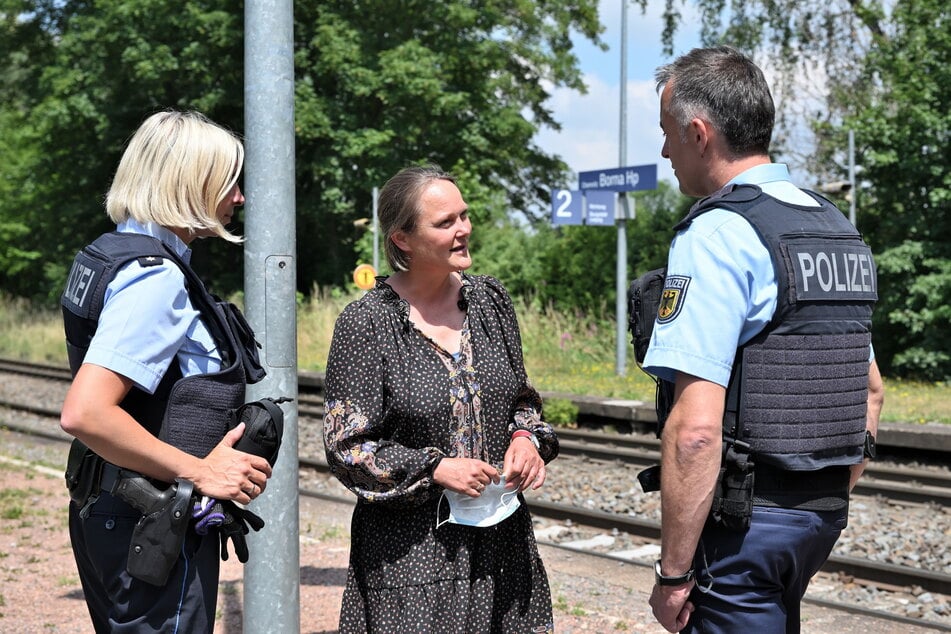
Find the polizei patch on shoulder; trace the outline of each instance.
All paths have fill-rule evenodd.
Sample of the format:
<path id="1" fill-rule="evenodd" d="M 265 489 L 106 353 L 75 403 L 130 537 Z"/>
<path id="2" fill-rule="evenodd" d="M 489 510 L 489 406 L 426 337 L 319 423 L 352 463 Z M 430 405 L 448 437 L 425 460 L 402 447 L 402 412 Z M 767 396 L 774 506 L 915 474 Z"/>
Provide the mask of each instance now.
<path id="1" fill-rule="evenodd" d="M 686 276 L 668 275 L 665 280 L 665 284 L 661 296 L 658 308 L 657 323 L 666 323 L 671 321 L 677 317 L 681 310 L 691 278 Z"/>

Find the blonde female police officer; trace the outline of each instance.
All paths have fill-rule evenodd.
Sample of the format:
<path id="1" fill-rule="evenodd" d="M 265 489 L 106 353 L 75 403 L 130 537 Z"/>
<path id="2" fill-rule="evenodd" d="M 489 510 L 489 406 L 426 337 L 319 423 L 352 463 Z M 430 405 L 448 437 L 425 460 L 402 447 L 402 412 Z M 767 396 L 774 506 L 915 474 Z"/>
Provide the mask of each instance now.
<path id="1" fill-rule="evenodd" d="M 236 136 L 196 112 L 163 111 L 148 117 L 132 137 L 124 153 L 107 196 L 106 208 L 118 231 L 104 236 L 77 256 L 62 302 L 74 378 L 61 413 L 61 427 L 88 447 L 83 465 L 72 474 L 86 489 L 70 506 L 70 536 L 89 612 L 97 632 L 212 632 L 215 613 L 219 565 L 219 535 L 213 529 L 203 536 L 181 524 L 180 509 L 168 525 L 183 535 L 179 551 L 173 552 L 164 584 L 145 569 L 146 582 L 130 574 L 133 533 L 143 513 L 116 495 L 123 483 L 146 482 L 174 502 L 183 491 L 246 504 L 263 492 L 271 472 L 267 460 L 231 448 L 243 433 L 243 424 L 228 432 L 227 411 L 242 402 L 246 377 L 228 320 L 212 319 L 207 309 L 194 304 L 209 297 L 194 279 L 186 285 L 191 243 L 197 238 L 217 236 L 234 243 L 241 241 L 225 228 L 244 199 L 238 183 L 243 161 L 243 146 Z"/>

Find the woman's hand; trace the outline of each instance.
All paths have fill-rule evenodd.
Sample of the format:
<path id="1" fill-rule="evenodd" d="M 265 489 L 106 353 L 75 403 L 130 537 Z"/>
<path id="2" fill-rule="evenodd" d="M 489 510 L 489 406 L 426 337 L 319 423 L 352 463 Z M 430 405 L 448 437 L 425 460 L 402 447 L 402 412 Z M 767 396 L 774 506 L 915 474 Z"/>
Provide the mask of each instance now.
<path id="1" fill-rule="evenodd" d="M 480 460 L 465 458 L 443 458 L 433 472 L 433 478 L 436 483 L 452 491 L 478 498 L 490 482 L 497 483 L 500 479 L 500 473 L 489 464 Z"/>
<path id="2" fill-rule="evenodd" d="M 546 465 L 529 437 L 520 436 L 512 439 L 509 448 L 506 452 L 504 460 L 503 472 L 506 480 L 506 489 L 516 489 L 521 492 L 530 487 L 534 490 L 539 488 L 543 485 L 546 478 Z"/>
<path id="3" fill-rule="evenodd" d="M 119 406 L 132 387 L 132 381 L 108 369 L 91 364 L 83 364 L 68 390 L 61 414 L 61 425 L 64 430 L 82 441 L 91 449 L 108 461 L 165 482 L 171 482 L 180 477 L 191 481 L 199 493 L 220 499 L 229 499 L 246 505 L 265 489 L 271 468 L 266 459 L 232 449 L 244 432 L 243 423 L 228 432 L 222 441 L 202 460 L 159 440 Z"/>
<path id="4" fill-rule="evenodd" d="M 220 499 L 228 499 L 245 504 L 256 498 L 263 492 L 272 473 L 271 468 L 266 459 L 233 449 L 233 445 L 243 436 L 245 426 L 243 422 L 226 434 L 223 440 L 200 462 L 201 468 L 191 478 L 197 490 L 206 495 Z"/>

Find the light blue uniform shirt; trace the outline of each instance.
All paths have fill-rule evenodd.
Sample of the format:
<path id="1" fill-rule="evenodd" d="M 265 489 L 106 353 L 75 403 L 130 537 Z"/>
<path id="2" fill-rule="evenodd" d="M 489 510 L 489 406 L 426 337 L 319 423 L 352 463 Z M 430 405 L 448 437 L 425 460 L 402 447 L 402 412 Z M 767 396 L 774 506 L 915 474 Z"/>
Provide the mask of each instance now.
<path id="1" fill-rule="evenodd" d="M 697 217 L 689 227 L 675 235 L 668 257 L 667 275 L 687 278 L 687 284 L 679 299 L 679 312 L 667 323 L 655 323 L 649 348 L 645 358 L 644 369 L 653 375 L 673 382 L 678 371 L 727 387 L 737 348 L 759 333 L 771 320 L 777 305 L 777 282 L 770 254 L 750 223 L 738 214 L 722 209 L 713 209 Z M 804 206 L 819 206 L 816 201 L 793 185 L 785 164 L 764 164 L 747 169 L 727 184 L 755 184 L 768 194 L 782 201 Z"/>
<path id="2" fill-rule="evenodd" d="M 107 287 L 98 327 L 83 361 L 103 367 L 132 380 L 139 388 L 153 394 L 173 360 L 177 357 L 183 377 L 220 371 L 221 360 L 213 339 L 190 300 L 185 285 L 184 275 L 175 262 L 164 259 L 161 265 L 142 267 L 135 259 L 121 268 Z M 191 252 L 184 242 L 169 230 L 153 223 L 142 224 L 130 219 L 118 225 L 117 231 L 149 235 L 160 240 L 188 263 Z"/>

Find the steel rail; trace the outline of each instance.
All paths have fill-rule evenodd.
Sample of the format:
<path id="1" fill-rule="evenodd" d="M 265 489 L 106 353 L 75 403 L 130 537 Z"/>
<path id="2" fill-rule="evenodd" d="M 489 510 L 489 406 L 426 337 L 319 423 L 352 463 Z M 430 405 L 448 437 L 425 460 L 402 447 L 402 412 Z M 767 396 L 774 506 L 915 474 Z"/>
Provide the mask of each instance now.
<path id="1" fill-rule="evenodd" d="M 585 429 L 559 428 L 558 432 L 561 439 L 590 443 L 593 447 L 587 450 L 588 455 L 597 452 L 598 446 L 608 443 L 621 447 L 645 450 L 659 450 L 659 442 L 649 434 L 615 434 Z M 303 371 L 298 374 L 298 412 L 300 416 L 318 418 L 323 416 L 323 375 L 313 372 Z M 69 381 L 71 377 L 68 369 L 63 366 L 0 358 L 0 372 L 4 371 L 43 378 L 58 380 Z M 873 462 L 867 469 L 867 476 L 885 480 L 901 480 L 909 478 L 908 472 L 890 473 L 888 469 L 879 469 Z M 617 421 L 609 414 L 601 415 L 590 413 L 585 414 L 586 422 L 595 426 L 601 420 L 607 426 Z M 923 480 L 913 479 L 916 483 L 926 486 L 944 486 L 943 482 L 927 482 L 928 472 L 921 472 L 920 476 Z M 880 438 L 878 445 L 881 452 L 886 453 L 892 448 L 887 439 Z M 948 453 L 935 446 L 934 450 L 939 460 Z M 566 453 L 577 451 L 579 448 L 568 445 Z M 578 398 L 587 402 L 595 397 L 579 396 Z M 606 452 L 602 452 L 606 459 L 612 459 Z"/>
<path id="2" fill-rule="evenodd" d="M 918 586 L 928 591 L 951 595 L 951 575 L 932 571 L 833 555 L 822 568 L 823 572 L 844 574 L 875 583 L 897 586 Z M 528 496 L 525 501 L 535 516 L 560 521 L 569 521 L 577 525 L 603 530 L 624 532 L 634 536 L 653 541 L 660 540 L 660 524 L 630 516 L 545 501 Z M 48 431 L 29 425 L 6 423 L 0 427 L 22 434 L 36 436 L 67 443 L 71 437 L 57 428 Z M 326 474 L 330 471 L 325 461 L 302 456 L 299 460 L 299 467 Z M 301 494 L 337 501 L 346 501 L 341 497 L 301 488 Z M 37 415 L 58 417 L 59 412 L 48 408 L 32 407 L 27 410 Z M 0 401 L 0 406 L 11 407 L 9 403 Z M 23 407 L 13 407 L 25 411 Z"/>
<path id="3" fill-rule="evenodd" d="M 951 575 L 927 570 L 851 557 L 831 555 L 822 569 L 823 572 L 844 574 L 876 583 L 910 587 L 917 585 L 929 591 L 951 595 Z M 631 516 L 546 501 L 527 496 L 525 501 L 534 516 L 561 521 L 570 521 L 574 524 L 610 531 L 616 530 L 653 541 L 659 541 L 661 536 L 661 524 Z M 300 458 L 301 468 L 310 468 L 322 473 L 329 473 L 329 468 L 324 461 Z"/>
<path id="4" fill-rule="evenodd" d="M 919 469 L 908 469 L 870 464 L 865 475 L 856 486 L 854 493 L 860 495 L 881 496 L 891 500 L 923 504 L 931 503 L 946 507 L 951 506 L 951 475 Z M 573 438 L 572 430 L 559 430 L 561 455 L 584 456 L 594 460 L 615 461 L 647 467 L 659 462 L 660 454 L 655 450 L 640 450 L 629 448 L 637 446 L 659 446 L 650 439 L 640 441 L 596 432 L 583 432 L 585 443 L 564 439 L 565 435 Z M 0 406 L 51 418 L 59 418 L 58 410 L 0 399 Z M 593 442 L 599 436 L 604 438 L 603 443 Z"/>

